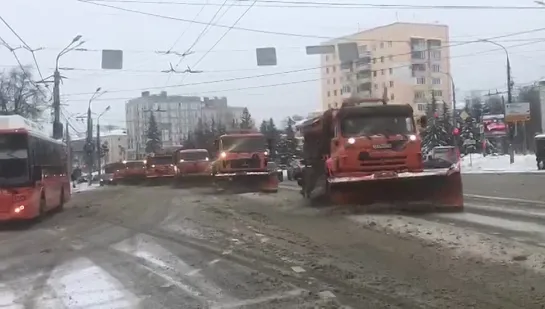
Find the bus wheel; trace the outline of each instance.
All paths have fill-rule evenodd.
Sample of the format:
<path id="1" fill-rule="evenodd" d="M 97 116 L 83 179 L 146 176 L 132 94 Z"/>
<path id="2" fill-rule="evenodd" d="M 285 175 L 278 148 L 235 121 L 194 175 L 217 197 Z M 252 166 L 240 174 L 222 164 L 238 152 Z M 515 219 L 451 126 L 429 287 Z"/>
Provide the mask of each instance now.
<path id="1" fill-rule="evenodd" d="M 60 199 L 60 203 L 57 209 L 60 213 L 61 212 L 64 210 L 64 204 L 65 200 L 64 189 L 61 189 Z"/>

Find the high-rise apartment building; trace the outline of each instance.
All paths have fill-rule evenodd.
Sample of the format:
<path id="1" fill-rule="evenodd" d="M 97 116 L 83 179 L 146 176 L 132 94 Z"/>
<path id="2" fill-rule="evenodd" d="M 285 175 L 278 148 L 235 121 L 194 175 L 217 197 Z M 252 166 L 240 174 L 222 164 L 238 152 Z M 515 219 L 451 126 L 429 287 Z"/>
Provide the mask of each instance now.
<path id="1" fill-rule="evenodd" d="M 438 103 L 444 102 L 447 106 L 451 106 L 452 87 L 450 66 L 449 41 L 449 26 L 436 24 L 402 23 L 395 23 L 367 30 L 351 35 L 326 42 L 323 45 L 351 42 L 358 42 L 359 59 L 346 63 L 340 63 L 338 52 L 321 56 L 321 70 L 322 108 L 339 107 L 343 99 L 352 95 L 383 98 L 385 88 L 390 104 L 412 104 L 416 114 L 423 114 L 433 95 Z M 437 104 L 440 109 L 442 104 Z"/>

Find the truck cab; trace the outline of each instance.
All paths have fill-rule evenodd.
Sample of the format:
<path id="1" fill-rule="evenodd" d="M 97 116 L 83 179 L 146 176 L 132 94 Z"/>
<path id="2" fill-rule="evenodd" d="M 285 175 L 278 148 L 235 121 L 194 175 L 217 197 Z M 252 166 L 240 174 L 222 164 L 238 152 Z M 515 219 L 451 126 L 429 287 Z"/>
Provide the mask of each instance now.
<path id="1" fill-rule="evenodd" d="M 214 172 L 217 173 L 255 172 L 260 171 L 267 171 L 267 165 L 269 158 L 269 149 L 267 144 L 267 140 L 263 134 L 256 132 L 241 132 L 222 135 L 216 142 L 216 147 L 218 151 L 218 157 L 214 164 Z"/>

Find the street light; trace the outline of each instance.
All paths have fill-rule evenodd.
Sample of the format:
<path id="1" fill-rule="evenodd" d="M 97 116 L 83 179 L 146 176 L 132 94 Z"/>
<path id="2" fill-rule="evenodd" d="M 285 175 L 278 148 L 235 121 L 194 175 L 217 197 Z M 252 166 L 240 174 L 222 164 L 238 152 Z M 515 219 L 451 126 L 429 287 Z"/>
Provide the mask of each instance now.
<path id="1" fill-rule="evenodd" d="M 89 157 L 88 159 L 89 165 L 89 186 L 92 182 L 92 167 L 93 157 L 92 159 L 93 151 L 92 135 L 93 129 L 92 121 L 91 114 L 92 116 L 91 109 L 91 105 L 93 101 L 103 95 L 107 91 L 101 92 L 101 87 L 98 87 L 93 94 L 89 100 L 88 104 L 87 119 L 87 130 L 86 147 L 86 151 Z"/>
<path id="2" fill-rule="evenodd" d="M 53 130 L 53 137 L 58 139 L 62 137 L 62 125 L 60 122 L 60 92 L 59 85 L 60 87 L 61 76 L 59 70 L 59 60 L 62 56 L 80 46 L 85 43 L 79 40 L 83 37 L 81 35 L 77 35 L 77 36 L 73 38 L 70 44 L 63 49 L 59 53 L 56 58 L 55 66 L 54 79 L 53 102 L 54 115 Z"/>
<path id="3" fill-rule="evenodd" d="M 98 177 L 100 183 L 101 177 L 101 151 L 100 132 L 100 126 L 99 121 L 102 116 L 107 112 L 110 110 L 110 106 L 107 106 L 104 111 L 103 111 L 98 115 L 97 120 L 97 128 L 96 126 L 97 132 L 97 149 L 97 159 Z M 98 90 L 101 88 L 97 89 Z"/>

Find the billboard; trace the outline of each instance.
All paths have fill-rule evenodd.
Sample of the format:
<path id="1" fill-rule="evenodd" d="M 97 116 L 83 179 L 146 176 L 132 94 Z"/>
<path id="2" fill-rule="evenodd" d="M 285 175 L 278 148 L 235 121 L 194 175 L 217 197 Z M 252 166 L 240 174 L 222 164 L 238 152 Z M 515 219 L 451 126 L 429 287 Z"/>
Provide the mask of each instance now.
<path id="1" fill-rule="evenodd" d="M 506 124 L 504 114 L 492 114 L 490 115 L 482 115 L 482 124 L 484 129 L 484 133 L 485 137 L 503 136 L 507 135 L 508 128 Z"/>
<path id="2" fill-rule="evenodd" d="M 506 122 L 524 122 L 530 120 L 530 103 L 526 102 L 520 102 L 516 103 L 505 103 L 505 114 Z"/>

